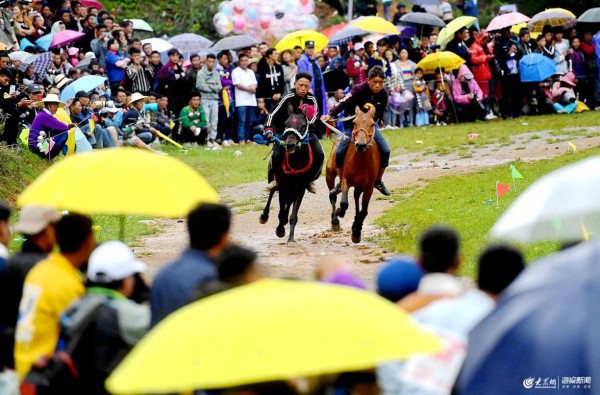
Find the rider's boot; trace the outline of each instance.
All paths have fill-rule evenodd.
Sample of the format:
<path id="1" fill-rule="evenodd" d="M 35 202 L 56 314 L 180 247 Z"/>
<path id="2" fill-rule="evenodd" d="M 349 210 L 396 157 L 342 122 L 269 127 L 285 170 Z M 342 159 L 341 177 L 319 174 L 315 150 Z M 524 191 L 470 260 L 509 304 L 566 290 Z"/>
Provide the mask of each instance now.
<path id="1" fill-rule="evenodd" d="M 383 195 L 387 196 L 391 195 L 390 191 L 389 191 L 382 181 L 382 178 L 385 171 L 385 168 L 380 168 L 377 178 L 376 182 L 375 180 L 374 188 L 380 191 Z"/>
<path id="2" fill-rule="evenodd" d="M 314 181 L 311 181 L 307 186 L 307 190 L 311 193 L 316 194 L 316 187 Z"/>

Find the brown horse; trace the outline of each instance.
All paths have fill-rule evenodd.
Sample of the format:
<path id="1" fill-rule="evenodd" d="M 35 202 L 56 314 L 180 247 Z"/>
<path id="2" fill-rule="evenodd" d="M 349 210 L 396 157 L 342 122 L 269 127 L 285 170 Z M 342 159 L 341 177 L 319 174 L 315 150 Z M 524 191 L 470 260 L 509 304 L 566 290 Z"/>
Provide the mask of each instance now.
<path id="1" fill-rule="evenodd" d="M 354 186 L 355 216 L 352 228 L 352 240 L 355 244 L 360 242 L 363 223 L 368 213 L 368 207 L 380 166 L 380 160 L 378 148 L 374 139 L 375 129 L 374 119 L 375 109 L 372 105 L 368 112 L 364 112 L 357 106 L 351 140 L 345 158 L 342 171 L 336 169 L 335 162 L 336 150 L 341 138 L 334 145 L 326 169 L 326 181 L 330 191 L 329 195 L 332 208 L 332 229 L 337 232 L 340 227 L 339 217 L 343 218 L 349 206 L 348 193 L 350 188 Z M 342 192 L 340 207 L 336 209 L 337 195 Z M 335 186 L 336 177 L 340 177 L 340 184 Z M 362 194 L 362 208 L 359 202 Z"/>

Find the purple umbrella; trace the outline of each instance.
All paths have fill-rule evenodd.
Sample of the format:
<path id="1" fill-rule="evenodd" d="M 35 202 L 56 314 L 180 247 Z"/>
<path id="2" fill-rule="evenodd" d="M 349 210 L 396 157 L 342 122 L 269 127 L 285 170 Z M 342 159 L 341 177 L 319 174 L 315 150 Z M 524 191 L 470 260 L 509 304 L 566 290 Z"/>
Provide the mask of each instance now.
<path id="1" fill-rule="evenodd" d="M 84 36 L 85 34 L 81 32 L 70 30 L 64 30 L 54 34 L 50 47 L 52 49 L 58 47 L 63 46 L 72 42 L 76 41 Z"/>

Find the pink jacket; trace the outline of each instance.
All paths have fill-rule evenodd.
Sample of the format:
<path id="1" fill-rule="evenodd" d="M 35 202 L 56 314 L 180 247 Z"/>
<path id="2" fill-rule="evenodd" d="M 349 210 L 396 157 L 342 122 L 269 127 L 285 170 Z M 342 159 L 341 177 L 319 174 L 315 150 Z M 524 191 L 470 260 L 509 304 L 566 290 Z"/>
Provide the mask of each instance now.
<path id="1" fill-rule="evenodd" d="M 467 66 L 463 64 L 460 67 L 458 73 L 457 78 L 452 81 L 452 90 L 453 96 L 455 103 L 460 104 L 469 104 L 469 100 L 466 94 L 463 93 L 461 82 L 461 77 L 468 75 L 473 76 L 473 73 L 469 70 Z M 481 89 L 473 77 L 468 81 L 469 90 L 476 95 L 479 100 L 483 100 L 484 97 Z"/>

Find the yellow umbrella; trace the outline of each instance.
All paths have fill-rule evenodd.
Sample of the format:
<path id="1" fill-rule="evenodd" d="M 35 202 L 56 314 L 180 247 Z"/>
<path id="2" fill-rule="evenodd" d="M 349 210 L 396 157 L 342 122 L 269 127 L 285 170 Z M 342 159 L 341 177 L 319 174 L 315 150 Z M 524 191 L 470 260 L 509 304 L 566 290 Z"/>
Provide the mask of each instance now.
<path id="1" fill-rule="evenodd" d="M 419 62 L 416 66 L 416 68 L 422 68 L 425 74 L 430 74 L 434 73 L 437 68 L 451 69 L 456 69 L 466 62 L 462 58 L 455 54 L 451 52 L 443 51 L 445 52 L 438 52 L 432 53 L 428 55 Z"/>
<path id="2" fill-rule="evenodd" d="M 18 198 L 17 203 L 21 207 L 27 204 L 49 206 L 61 210 L 68 210 L 88 214 L 144 215 L 176 218 L 185 217 L 194 206 L 201 202 L 218 202 L 218 195 L 197 171 L 174 158 L 134 148 L 111 149 L 97 150 L 65 158 L 52 166 L 38 177 Z"/>
<path id="3" fill-rule="evenodd" d="M 194 303 L 172 314 L 151 331 L 120 364 L 105 383 L 109 391 L 116 394 L 184 392 L 195 389 L 225 388 L 246 384 L 371 368 L 382 362 L 407 358 L 414 355 L 439 351 L 442 345 L 438 337 L 421 329 L 409 316 L 395 305 L 365 291 L 337 285 L 286 280 L 263 280 Z"/>
<path id="4" fill-rule="evenodd" d="M 470 27 L 477 21 L 477 17 L 467 16 L 460 16 L 449 23 L 443 28 L 441 30 L 438 36 L 437 44 L 443 47 L 447 44 L 454 38 L 454 34 L 458 31 L 463 27 Z"/>
<path id="5" fill-rule="evenodd" d="M 376 33 L 393 34 L 397 35 L 401 32 L 391 23 L 383 18 L 374 16 L 368 16 L 359 18 L 353 21 L 348 25 L 351 27 L 358 28 L 368 32 Z"/>
<path id="6" fill-rule="evenodd" d="M 311 30 L 302 30 L 290 33 L 285 36 L 279 41 L 275 47 L 278 52 L 280 52 L 286 49 L 292 49 L 298 45 L 304 49 L 306 41 L 315 41 L 315 51 L 320 52 L 328 45 L 329 41 L 328 37 L 318 32 Z"/>

